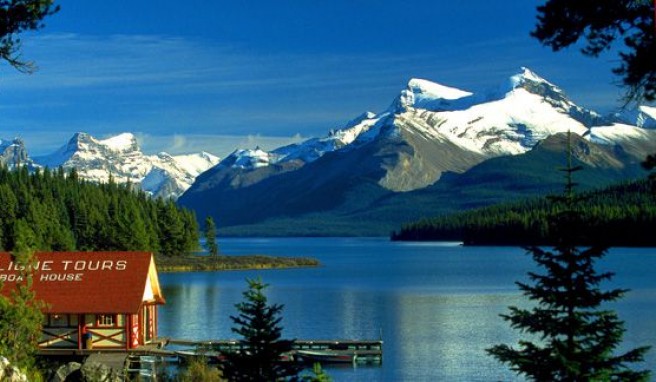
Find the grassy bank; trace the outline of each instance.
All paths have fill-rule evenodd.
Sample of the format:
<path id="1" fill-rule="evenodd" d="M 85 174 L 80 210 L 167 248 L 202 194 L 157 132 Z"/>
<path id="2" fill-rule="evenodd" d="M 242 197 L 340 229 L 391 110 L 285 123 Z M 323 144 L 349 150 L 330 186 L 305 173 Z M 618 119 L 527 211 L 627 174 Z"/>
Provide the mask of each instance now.
<path id="1" fill-rule="evenodd" d="M 237 256 L 225 256 L 223 255 L 215 257 L 210 256 L 189 255 L 176 257 L 156 256 L 157 271 L 165 272 L 215 271 L 237 270 L 258 269 L 275 269 L 286 268 L 315 267 L 320 265 L 319 261 L 311 258 L 293 257 L 276 257 L 261 255 Z"/>

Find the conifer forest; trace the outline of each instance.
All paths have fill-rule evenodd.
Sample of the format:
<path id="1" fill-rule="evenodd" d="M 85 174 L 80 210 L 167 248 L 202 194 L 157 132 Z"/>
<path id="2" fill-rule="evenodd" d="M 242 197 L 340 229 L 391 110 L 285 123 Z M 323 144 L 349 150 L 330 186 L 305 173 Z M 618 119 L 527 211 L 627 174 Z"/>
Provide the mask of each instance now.
<path id="1" fill-rule="evenodd" d="M 0 250 L 13 251 L 18 240 L 25 240 L 31 247 L 46 251 L 105 251 L 138 250 L 148 251 L 167 256 L 180 256 L 198 248 L 199 228 L 193 212 L 179 208 L 172 200 L 154 199 L 143 192 L 135 190 L 130 184 L 120 185 L 112 181 L 105 184 L 95 184 L 81 181 L 74 170 L 67 173 L 61 168 L 56 170 L 42 169 L 31 172 L 24 166 L 16 170 L 0 168 Z"/>

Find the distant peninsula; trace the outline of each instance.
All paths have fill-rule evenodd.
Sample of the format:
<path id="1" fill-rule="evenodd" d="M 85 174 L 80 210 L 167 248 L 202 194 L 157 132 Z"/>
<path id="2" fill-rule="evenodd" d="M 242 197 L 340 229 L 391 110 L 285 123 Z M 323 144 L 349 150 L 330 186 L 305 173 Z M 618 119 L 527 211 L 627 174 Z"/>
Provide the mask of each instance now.
<path id="1" fill-rule="evenodd" d="M 218 256 L 191 255 L 177 256 L 173 257 L 167 256 L 156 256 L 158 272 L 184 272 L 207 271 L 251 270 L 252 269 L 274 269 L 293 268 L 316 267 L 321 264 L 317 259 L 302 257 L 278 257 L 263 255 L 229 256 L 222 255 Z"/>
<path id="2" fill-rule="evenodd" d="M 554 245 L 557 241 L 552 234 L 549 222 L 549 218 L 562 212 L 561 207 L 550 202 L 548 198 L 535 198 L 511 203 L 504 203 L 454 214 L 425 219 L 404 225 L 400 230 L 392 233 L 391 241 L 461 241 L 465 245 L 510 245 L 515 246 L 538 245 Z M 581 232 L 581 245 L 594 245 L 636 247 L 656 247 L 656 238 L 653 234 L 653 228 L 656 223 L 656 197 L 653 184 L 645 180 L 628 182 L 584 193 L 579 196 L 579 202 L 575 205 L 576 215 Z"/>

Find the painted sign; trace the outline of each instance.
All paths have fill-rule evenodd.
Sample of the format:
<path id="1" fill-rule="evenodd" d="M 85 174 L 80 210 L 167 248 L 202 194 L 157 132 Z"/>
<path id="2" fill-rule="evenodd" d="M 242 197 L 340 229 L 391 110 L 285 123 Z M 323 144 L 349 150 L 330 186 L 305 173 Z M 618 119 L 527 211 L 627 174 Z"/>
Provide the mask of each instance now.
<path id="1" fill-rule="evenodd" d="M 101 272 L 126 271 L 128 264 L 128 260 L 77 260 L 64 259 L 60 260 L 55 260 L 35 261 L 31 265 L 26 266 L 10 261 L 7 263 L 0 263 L 0 282 L 19 282 L 24 280 L 24 272 L 31 272 L 33 275 L 33 280 L 43 282 L 75 282 L 82 281 L 86 272 Z"/>

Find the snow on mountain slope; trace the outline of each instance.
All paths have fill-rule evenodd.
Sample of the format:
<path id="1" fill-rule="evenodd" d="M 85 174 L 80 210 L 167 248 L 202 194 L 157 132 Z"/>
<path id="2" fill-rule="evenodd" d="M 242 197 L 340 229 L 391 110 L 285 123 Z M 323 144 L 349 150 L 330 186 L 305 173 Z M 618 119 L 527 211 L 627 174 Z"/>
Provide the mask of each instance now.
<path id="1" fill-rule="evenodd" d="M 412 79 L 408 82 L 407 89 L 403 90 L 393 105 L 393 109 L 397 111 L 410 107 L 431 110 L 447 109 L 460 103 L 452 101 L 460 100 L 464 98 L 472 96 L 472 93 L 462 90 L 421 79 Z"/>
<path id="2" fill-rule="evenodd" d="M 367 112 L 347 124 L 343 129 L 333 130 L 325 137 L 309 139 L 301 143 L 284 146 L 269 152 L 265 151 L 258 147 L 254 149 L 238 149 L 222 160 L 220 166 L 242 170 L 253 170 L 275 164 L 281 164 L 286 162 L 299 161 L 304 164 L 313 162 L 327 153 L 335 151 L 350 145 L 376 124 L 380 118 L 371 112 Z"/>
<path id="3" fill-rule="evenodd" d="M 102 140 L 97 139 L 86 133 L 76 133 L 68 142 L 53 154 L 35 158 L 35 162 L 41 166 L 53 168 L 62 167 L 66 169 L 75 168 L 80 178 L 94 182 L 108 182 L 110 178 L 119 183 L 131 182 L 138 185 L 145 191 L 155 196 L 170 198 L 176 198 L 189 188 L 198 175 L 219 162 L 219 158 L 207 153 L 173 156 L 166 153 L 161 153 L 157 155 L 146 155 L 141 151 L 133 134 L 125 133 Z"/>
<path id="4" fill-rule="evenodd" d="M 133 134 L 129 133 L 123 133 L 118 135 L 104 140 L 98 141 L 98 143 L 104 146 L 113 151 L 118 152 L 125 152 L 138 151 L 139 149 L 137 144 L 136 139 Z"/>
<path id="5" fill-rule="evenodd" d="M 436 111 L 420 108 L 406 107 L 402 115 L 407 119 L 421 120 L 426 123 L 416 125 L 423 126 L 421 133 L 434 139 L 446 139 L 462 147 L 488 156 L 511 155 L 521 154 L 532 148 L 537 142 L 551 135 L 562 132 L 571 131 L 582 136 L 587 134 L 589 129 L 586 125 L 586 119 L 595 119 L 595 114 L 579 107 L 566 98 L 560 89 L 527 69 L 523 68 L 521 72 L 511 77 L 508 82 L 495 93 L 486 97 L 486 102 L 475 103 L 467 107 L 453 110 L 440 110 Z"/>
<path id="6" fill-rule="evenodd" d="M 313 162 L 328 152 L 332 152 L 341 149 L 350 145 L 359 139 L 375 125 L 380 120 L 381 116 L 377 116 L 371 112 L 367 112 L 347 124 L 344 128 L 330 131 L 328 136 L 320 138 L 313 138 L 301 143 L 283 147 L 272 151 L 279 157 L 278 161 L 285 161 L 300 160 L 306 163 Z"/>
<path id="7" fill-rule="evenodd" d="M 647 105 L 643 105 L 639 107 L 640 111 L 650 118 L 653 122 L 656 122 L 656 107 L 646 106 Z"/>
<path id="8" fill-rule="evenodd" d="M 367 112 L 324 137 L 308 139 L 304 142 L 279 148 L 270 152 L 260 150 L 237 150 L 222 161 L 214 172 L 212 184 L 228 185 L 232 188 L 249 186 L 263 180 L 313 163 L 329 153 L 338 152 L 345 155 L 369 144 L 375 144 L 378 148 L 365 150 L 375 154 L 360 163 L 362 167 L 383 169 L 384 175 L 376 181 L 383 187 L 396 191 L 407 191 L 428 186 L 436 181 L 447 171 L 460 173 L 490 157 L 527 152 L 537 141 L 552 134 L 569 130 L 585 134 L 587 128 L 562 110 L 576 107 L 564 97 L 556 87 L 524 68 L 521 73 L 510 79 L 511 86 L 505 85 L 504 94 L 491 101 L 478 102 L 485 97 L 476 96 L 469 92 L 419 79 L 412 79 L 388 109 L 378 114 Z M 296 161 L 296 166 L 280 166 L 263 171 L 265 167 Z M 545 96 L 533 93 L 526 89 L 538 89 L 541 93 L 551 96 L 550 101 L 545 101 Z M 330 169 L 332 174 L 342 171 L 352 173 L 356 169 Z M 258 173 L 245 176 L 249 172 Z"/>
<path id="9" fill-rule="evenodd" d="M 447 171 L 459 173 L 484 160 L 505 155 L 518 155 L 528 152 L 538 143 L 552 135 L 569 131 L 598 143 L 632 145 L 633 155 L 639 156 L 646 146 L 642 144 L 651 135 L 638 126 L 629 127 L 625 124 L 613 124 L 611 120 L 577 105 L 566 96 L 562 89 L 527 68 L 522 68 L 492 91 L 477 94 L 422 79 L 411 79 L 389 108 L 378 114 L 368 112 L 325 136 L 267 152 L 260 150 L 237 150 L 218 165 L 223 169 L 220 179 L 234 179 L 224 184 L 248 186 L 281 173 L 283 167 L 261 171 L 265 168 L 288 162 L 297 162 L 295 166 L 284 167 L 284 172 L 293 171 L 310 164 L 333 152 L 345 155 L 369 144 L 376 143 L 381 150 L 378 161 L 387 174 L 377 182 L 384 187 L 396 191 L 407 191 L 424 187 L 438 181 L 442 173 Z M 654 108 L 640 108 L 641 117 L 644 122 L 656 113 Z M 247 182 L 243 181 L 249 171 L 258 172 L 257 176 L 250 176 Z M 332 169 L 330 173 L 348 171 L 353 169 Z M 239 171 L 230 174 L 230 167 Z"/>
<path id="10" fill-rule="evenodd" d="M 618 112 L 613 116 L 615 120 L 621 123 L 632 125 L 642 128 L 651 129 L 656 129 L 656 107 L 653 107 L 642 105 L 634 109 L 625 109 Z"/>
<path id="11" fill-rule="evenodd" d="M 33 164 L 27 153 L 25 146 L 22 140 L 18 138 L 11 140 L 4 140 L 0 139 L 0 165 L 12 169 L 20 165 L 25 165 L 32 166 Z"/>
<path id="12" fill-rule="evenodd" d="M 212 154 L 203 151 L 199 153 L 179 155 L 171 156 L 174 160 L 179 168 L 195 177 L 196 177 L 208 169 L 208 163 L 214 165 L 219 162 L 219 158 Z"/>
<path id="13" fill-rule="evenodd" d="M 538 141 L 556 133 L 569 130 L 581 135 L 586 133 L 587 129 L 583 124 L 560 112 L 547 103 L 539 96 L 520 88 L 508 93 L 503 99 L 473 106 L 467 110 L 436 112 L 425 111 L 419 113 L 407 112 L 414 114 L 418 118 L 425 119 L 431 128 L 424 131 L 428 135 L 436 138 L 443 137 L 469 150 L 491 155 L 519 154 L 527 151 Z"/>

